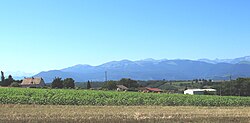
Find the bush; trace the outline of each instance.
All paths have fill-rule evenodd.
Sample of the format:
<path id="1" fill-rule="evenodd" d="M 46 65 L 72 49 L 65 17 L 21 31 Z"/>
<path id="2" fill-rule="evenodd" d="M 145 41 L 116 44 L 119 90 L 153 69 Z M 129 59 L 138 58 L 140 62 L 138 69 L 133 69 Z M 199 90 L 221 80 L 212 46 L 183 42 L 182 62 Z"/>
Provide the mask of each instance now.
<path id="1" fill-rule="evenodd" d="M 13 84 L 12 82 L 10 86 L 13 87 L 20 87 L 20 84 L 16 82 L 13 82 Z"/>

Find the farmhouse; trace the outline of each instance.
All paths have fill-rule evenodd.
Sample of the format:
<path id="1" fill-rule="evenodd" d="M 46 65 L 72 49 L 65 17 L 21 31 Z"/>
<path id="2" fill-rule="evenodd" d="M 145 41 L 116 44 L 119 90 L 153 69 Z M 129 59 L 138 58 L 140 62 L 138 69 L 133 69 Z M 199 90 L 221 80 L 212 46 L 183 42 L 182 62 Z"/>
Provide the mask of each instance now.
<path id="1" fill-rule="evenodd" d="M 117 87 L 117 91 L 127 91 L 128 89 L 126 86 L 122 85 L 116 85 Z"/>
<path id="2" fill-rule="evenodd" d="M 211 94 L 216 94 L 216 90 L 214 89 L 188 89 L 184 91 L 184 94 L 197 95 Z"/>
<path id="3" fill-rule="evenodd" d="M 21 87 L 28 88 L 32 87 L 31 88 L 33 87 L 36 88 L 41 88 L 45 86 L 45 83 L 43 79 L 41 78 L 37 78 L 31 77 L 33 78 L 27 78 L 23 79 L 22 84 L 21 82 Z"/>
<path id="4" fill-rule="evenodd" d="M 148 93 L 148 92 L 152 92 L 159 93 L 163 92 L 161 89 L 157 88 L 143 87 L 144 88 L 139 88 L 140 91 Z"/>

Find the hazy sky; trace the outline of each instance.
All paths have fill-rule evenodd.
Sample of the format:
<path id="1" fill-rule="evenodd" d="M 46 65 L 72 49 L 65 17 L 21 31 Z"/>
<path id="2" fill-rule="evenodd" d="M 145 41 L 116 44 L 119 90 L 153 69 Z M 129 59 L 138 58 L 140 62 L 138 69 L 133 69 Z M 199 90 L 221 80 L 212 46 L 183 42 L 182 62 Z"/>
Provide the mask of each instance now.
<path id="1" fill-rule="evenodd" d="M 164 58 L 171 59 L 182 58 L 180 59 L 219 58 L 233 58 L 243 56 L 250 55 L 250 0 L 1 0 L 0 3 L 0 70 L 11 71 L 37 72 L 46 70 L 59 69 L 77 64 L 83 64 L 98 65 L 105 62 L 124 59 L 136 60 L 148 58 L 162 59 Z"/>

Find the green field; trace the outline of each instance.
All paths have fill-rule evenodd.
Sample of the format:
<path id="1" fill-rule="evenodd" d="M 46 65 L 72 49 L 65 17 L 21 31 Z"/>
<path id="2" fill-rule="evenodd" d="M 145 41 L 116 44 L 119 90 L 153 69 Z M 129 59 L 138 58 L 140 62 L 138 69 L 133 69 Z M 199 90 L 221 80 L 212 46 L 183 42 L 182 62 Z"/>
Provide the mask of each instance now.
<path id="1" fill-rule="evenodd" d="M 173 94 L 169 94 L 161 93 L 163 94 L 151 93 L 127 92 L 105 91 L 83 90 L 51 89 L 42 89 L 20 88 L 0 88 L 0 104 L 31 104 L 54 105 L 90 105 L 101 106 L 105 105 L 106 106 L 250 106 L 250 97 L 231 97 L 199 95 L 193 95 Z"/>

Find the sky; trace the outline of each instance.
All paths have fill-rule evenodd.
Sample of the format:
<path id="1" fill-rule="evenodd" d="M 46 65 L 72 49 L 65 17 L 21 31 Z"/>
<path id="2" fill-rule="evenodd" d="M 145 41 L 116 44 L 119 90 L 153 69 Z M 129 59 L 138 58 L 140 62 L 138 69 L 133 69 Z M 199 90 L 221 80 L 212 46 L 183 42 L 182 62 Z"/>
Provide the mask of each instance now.
<path id="1" fill-rule="evenodd" d="M 21 71 L 31 73 L 56 69 L 60 69 L 78 64 L 82 64 L 99 65 L 106 62 L 125 59 L 133 60 L 137 60 L 149 58 L 160 59 L 195 59 L 206 58 L 213 59 L 218 58 L 222 59 L 227 58 L 233 58 L 250 55 L 250 1 L 246 0 L 145 0 L 0 0 L 0 50 L 1 54 L 0 61 L 0 70 L 7 71 Z"/>

